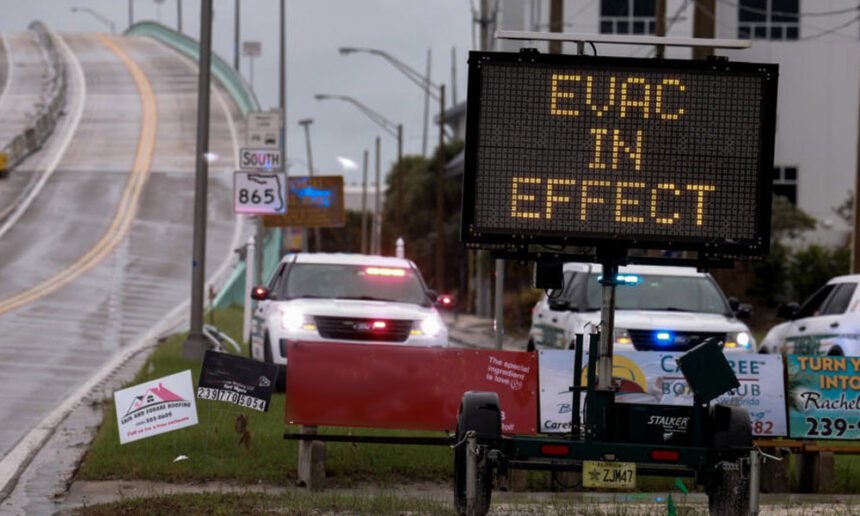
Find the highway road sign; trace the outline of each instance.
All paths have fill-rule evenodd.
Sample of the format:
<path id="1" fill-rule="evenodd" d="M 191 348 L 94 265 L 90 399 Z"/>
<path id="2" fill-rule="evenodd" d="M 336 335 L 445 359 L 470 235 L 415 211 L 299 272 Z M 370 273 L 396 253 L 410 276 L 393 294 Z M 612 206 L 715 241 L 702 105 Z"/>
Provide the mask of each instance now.
<path id="1" fill-rule="evenodd" d="M 287 181 L 285 172 L 259 172 L 240 170 L 234 172 L 234 212 L 238 214 L 281 214 L 286 213 L 287 205 Z"/>
<path id="2" fill-rule="evenodd" d="M 280 150 L 266 149 L 241 148 L 240 151 L 240 168 L 244 170 L 255 170 L 278 171 L 283 169 L 282 155 Z"/>
<path id="3" fill-rule="evenodd" d="M 279 111 L 260 111 L 249 113 L 246 120 L 246 145 L 253 148 L 280 149 L 280 131 L 282 124 L 282 117 Z"/>
<path id="4" fill-rule="evenodd" d="M 315 176 L 313 177 L 289 177 L 288 182 L 288 203 L 290 207 L 289 211 L 280 215 L 264 216 L 264 223 L 265 227 L 279 227 L 283 226 L 300 227 L 342 227 L 345 222 L 343 188 L 343 176 Z"/>
<path id="5" fill-rule="evenodd" d="M 261 41 L 244 41 L 242 47 L 243 55 L 249 57 L 259 57 L 261 54 Z"/>

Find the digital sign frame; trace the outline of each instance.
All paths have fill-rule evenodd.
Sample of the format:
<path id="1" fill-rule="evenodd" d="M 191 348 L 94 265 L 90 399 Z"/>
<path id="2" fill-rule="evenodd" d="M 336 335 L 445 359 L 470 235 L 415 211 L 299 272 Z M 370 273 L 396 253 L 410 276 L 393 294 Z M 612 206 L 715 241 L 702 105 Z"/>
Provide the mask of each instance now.
<path id="1" fill-rule="evenodd" d="M 732 62 L 721 58 L 702 61 L 620 58 L 540 54 L 536 52 L 508 53 L 470 52 L 461 238 L 468 247 L 512 250 L 543 249 L 548 252 L 563 246 L 586 246 L 637 249 L 690 249 L 709 255 L 762 256 L 769 252 L 771 199 L 778 65 Z"/>

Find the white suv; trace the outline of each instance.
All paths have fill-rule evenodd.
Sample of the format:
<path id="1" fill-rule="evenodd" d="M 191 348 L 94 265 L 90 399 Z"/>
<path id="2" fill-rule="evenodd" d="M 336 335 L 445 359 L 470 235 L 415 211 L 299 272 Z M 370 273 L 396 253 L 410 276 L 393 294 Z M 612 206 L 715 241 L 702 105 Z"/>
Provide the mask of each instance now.
<path id="1" fill-rule="evenodd" d="M 388 257 L 353 254 L 299 253 L 285 256 L 274 272 L 267 287 L 256 287 L 251 296 L 259 301 L 254 317 L 251 339 L 251 358 L 283 366 L 287 365 L 286 346 L 288 341 L 332 341 L 336 342 L 448 347 L 448 331 L 435 307 L 436 295 L 427 288 L 415 264 L 410 260 Z"/>
<path id="2" fill-rule="evenodd" d="M 801 305 L 790 303 L 779 307 L 777 315 L 788 320 L 773 327 L 762 341 L 761 352 L 768 353 L 809 354 L 860 356 L 860 291 L 857 287 L 860 282 L 860 275 L 847 275 L 832 278 L 828 283 L 814 293 Z"/>
<path id="3" fill-rule="evenodd" d="M 740 304 L 734 299 L 727 299 L 711 276 L 687 267 L 641 266 L 619 267 L 619 284 L 616 288 L 616 301 L 614 347 L 615 351 L 685 351 L 714 336 L 720 340 L 725 351 L 754 352 L 757 347 L 748 327 L 738 318 L 750 317 L 750 306 Z M 599 280 L 602 268 L 599 264 L 567 263 L 563 266 L 563 288 L 543 294 L 533 310 L 528 349 L 543 348 L 569 348 L 576 333 L 589 333 L 592 327 L 599 323 L 602 298 L 602 288 Z"/>

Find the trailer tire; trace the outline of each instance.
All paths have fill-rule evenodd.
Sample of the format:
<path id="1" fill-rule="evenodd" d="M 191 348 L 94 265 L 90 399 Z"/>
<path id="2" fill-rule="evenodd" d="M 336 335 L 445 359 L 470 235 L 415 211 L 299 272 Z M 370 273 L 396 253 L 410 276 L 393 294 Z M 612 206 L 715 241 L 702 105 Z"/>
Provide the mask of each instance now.
<path id="1" fill-rule="evenodd" d="M 466 486 L 466 461 L 467 445 L 465 441 L 467 432 L 475 430 L 479 444 L 493 446 L 501 439 L 501 414 L 498 395 L 493 392 L 482 392 L 470 391 L 465 393 L 459 409 L 456 436 L 458 445 L 454 451 L 454 504 L 459 515 L 467 515 Z M 478 459 L 476 505 L 472 514 L 482 516 L 488 513 L 490 507 L 493 478 L 492 469 L 485 452 Z"/>
<path id="2" fill-rule="evenodd" d="M 750 481 L 749 466 L 746 461 L 739 460 L 737 461 L 725 461 L 717 463 L 710 475 L 706 487 L 706 492 L 708 496 L 709 514 L 713 516 L 727 516 L 746 515 L 750 514 Z"/>

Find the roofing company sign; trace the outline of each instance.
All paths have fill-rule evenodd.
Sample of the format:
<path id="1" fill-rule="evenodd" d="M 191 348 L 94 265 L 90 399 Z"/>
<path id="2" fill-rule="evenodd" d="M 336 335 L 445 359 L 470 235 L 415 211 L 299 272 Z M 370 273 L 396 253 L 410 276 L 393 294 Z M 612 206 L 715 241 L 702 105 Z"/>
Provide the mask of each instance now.
<path id="1" fill-rule="evenodd" d="M 194 425 L 198 422 L 191 372 L 188 370 L 115 392 L 114 395 L 120 440 L 122 444 Z"/>

